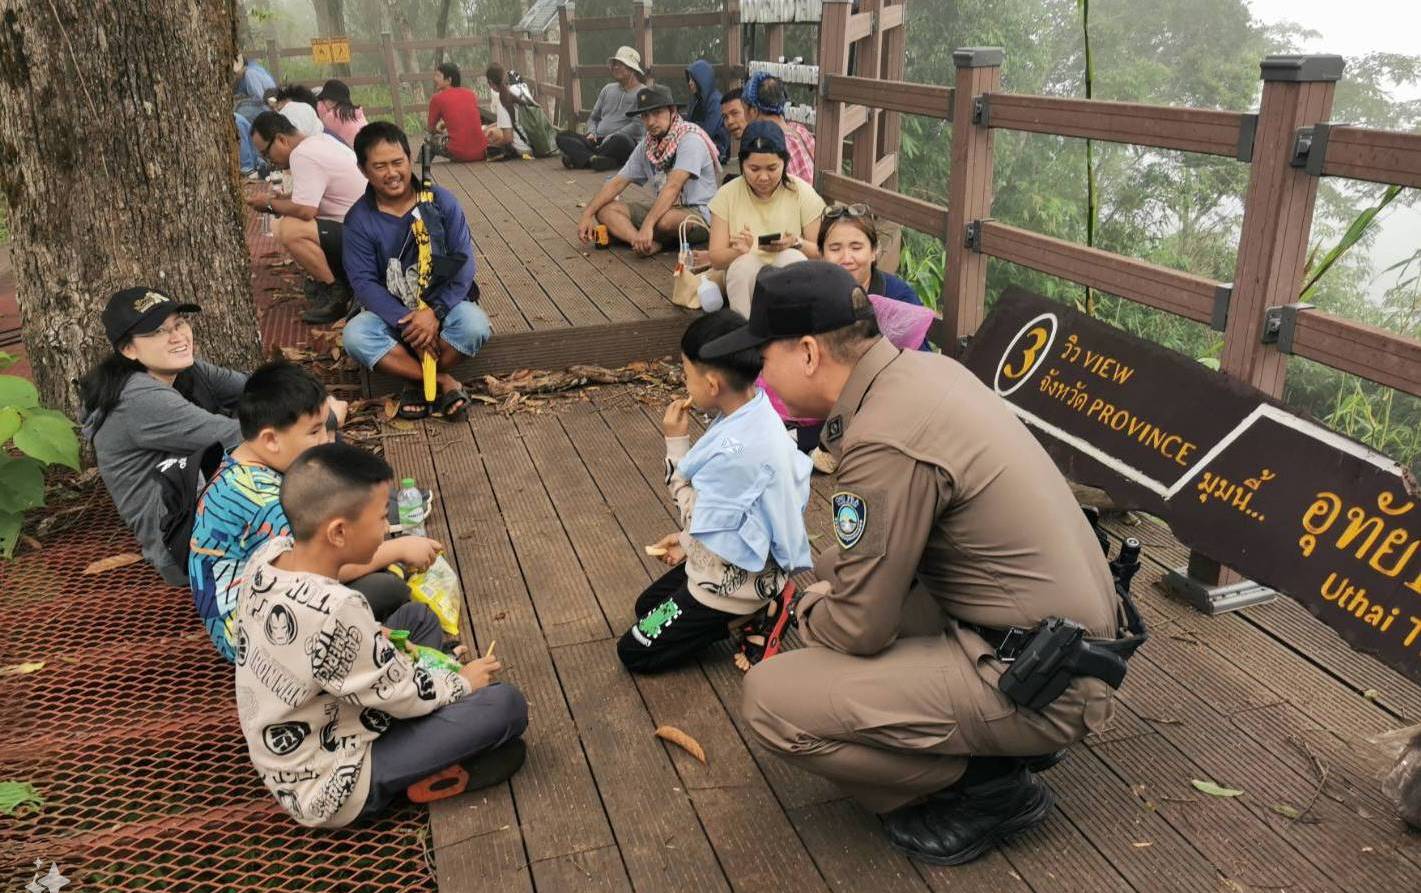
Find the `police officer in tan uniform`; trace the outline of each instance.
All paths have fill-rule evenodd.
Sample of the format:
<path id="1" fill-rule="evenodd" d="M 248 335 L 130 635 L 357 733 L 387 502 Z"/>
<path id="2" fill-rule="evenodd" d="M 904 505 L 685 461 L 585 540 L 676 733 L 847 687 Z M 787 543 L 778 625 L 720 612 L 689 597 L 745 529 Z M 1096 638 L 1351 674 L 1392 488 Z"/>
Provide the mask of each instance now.
<path id="1" fill-rule="evenodd" d="M 955 361 L 940 355 L 897 349 L 880 336 L 867 298 L 848 273 L 829 263 L 813 261 L 762 272 L 756 282 L 749 324 L 705 347 L 707 357 L 759 344 L 764 355 L 764 377 L 796 416 L 827 418 L 821 441 L 839 463 L 831 502 L 837 547 L 824 550 L 816 564 L 818 579 L 790 610 L 806 646 L 756 665 L 744 680 L 743 711 L 754 734 L 781 757 L 842 787 L 881 818 L 892 844 L 911 855 L 940 865 L 969 862 L 1006 837 L 1041 823 L 1054 802 L 1050 790 L 1028 769 L 1108 723 L 1124 664 L 1092 677 L 1080 643 L 1114 643 L 1121 635 L 1125 616 L 1100 544 L 1052 460 L 1000 398 Z M 1016 703 L 999 688 L 999 680 L 1019 656 L 1022 668 L 1055 669 L 1056 687 L 1029 672 L 1024 685 L 1037 693 L 1036 710 Z M 1076 630 L 1068 647 L 1036 636 L 1050 617 L 1053 631 Z M 1038 659 L 1067 647 L 1065 662 Z"/>

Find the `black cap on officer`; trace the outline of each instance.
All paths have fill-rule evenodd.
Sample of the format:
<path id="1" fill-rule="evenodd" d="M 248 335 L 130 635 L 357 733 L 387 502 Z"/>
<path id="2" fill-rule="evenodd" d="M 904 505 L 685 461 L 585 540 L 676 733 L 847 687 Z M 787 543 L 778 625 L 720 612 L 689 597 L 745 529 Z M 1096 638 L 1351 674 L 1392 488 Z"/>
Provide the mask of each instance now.
<path id="1" fill-rule="evenodd" d="M 742 350 L 759 347 L 772 341 L 824 333 L 847 327 L 860 320 L 854 309 L 855 293 L 863 291 L 850 273 L 835 264 L 818 260 L 810 260 L 779 268 L 764 267 L 756 278 L 748 324 L 709 343 L 700 350 L 702 358 L 717 358 Z"/>
<path id="2" fill-rule="evenodd" d="M 106 334 L 115 348 L 125 337 L 150 334 L 160 328 L 167 319 L 174 314 L 199 312 L 201 307 L 190 303 L 180 303 L 157 289 L 142 286 L 120 290 L 111 296 L 102 314 Z"/>

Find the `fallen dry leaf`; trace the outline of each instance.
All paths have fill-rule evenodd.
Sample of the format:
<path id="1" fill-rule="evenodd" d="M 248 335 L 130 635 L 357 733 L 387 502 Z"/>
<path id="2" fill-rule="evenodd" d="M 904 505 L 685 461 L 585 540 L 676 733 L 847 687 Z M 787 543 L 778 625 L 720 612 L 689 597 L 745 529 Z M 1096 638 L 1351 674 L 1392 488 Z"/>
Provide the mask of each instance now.
<path id="1" fill-rule="evenodd" d="M 684 750 L 705 766 L 707 762 L 703 748 L 696 740 L 680 729 L 669 725 L 660 725 L 655 732 L 655 736 L 676 745 Z"/>
<path id="2" fill-rule="evenodd" d="M 1211 781 L 1196 779 L 1191 779 L 1191 785 L 1198 791 L 1217 797 L 1235 797 L 1243 795 L 1245 792 L 1238 789 L 1223 787 Z"/>
<path id="3" fill-rule="evenodd" d="M 20 537 L 20 542 L 33 551 L 38 552 L 43 550 L 43 545 L 39 540 L 32 536 L 25 534 Z"/>
<path id="4" fill-rule="evenodd" d="M 1382 696 L 1382 691 L 1375 689 L 1367 689 L 1362 692 L 1362 696 L 1369 701 L 1375 701 Z"/>
<path id="5" fill-rule="evenodd" d="M 414 430 L 415 426 L 411 421 L 400 419 L 395 419 L 390 422 L 390 426 L 395 429 L 401 431 L 410 431 Z"/>
<path id="6" fill-rule="evenodd" d="M 385 401 L 384 410 L 386 420 L 394 419 L 398 411 L 398 403 L 394 398 L 390 398 Z"/>
<path id="7" fill-rule="evenodd" d="M 142 560 L 142 556 L 134 553 L 120 553 L 91 563 L 83 570 L 82 575 L 96 575 L 134 564 Z"/>
<path id="8" fill-rule="evenodd" d="M 1275 804 L 1270 807 L 1273 812 L 1293 820 L 1296 820 L 1301 817 L 1301 813 L 1294 807 L 1284 804 Z"/>
<path id="9" fill-rule="evenodd" d="M 1132 842 L 1132 846 L 1135 848 L 1147 848 L 1153 845 L 1151 841 L 1140 841 L 1138 842 Z"/>
<path id="10" fill-rule="evenodd" d="M 42 669 L 45 665 L 45 661 L 36 661 L 34 662 L 26 662 L 0 668 L 0 677 L 3 677 L 28 674 Z"/>

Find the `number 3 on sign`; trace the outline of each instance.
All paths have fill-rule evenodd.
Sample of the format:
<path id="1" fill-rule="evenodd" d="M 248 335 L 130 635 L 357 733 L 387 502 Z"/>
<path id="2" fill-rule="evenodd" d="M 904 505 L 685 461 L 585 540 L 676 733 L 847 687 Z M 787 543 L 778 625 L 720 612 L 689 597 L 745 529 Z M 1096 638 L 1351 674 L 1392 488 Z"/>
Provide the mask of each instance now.
<path id="1" fill-rule="evenodd" d="M 1027 322 L 1009 342 L 999 361 L 993 381 L 994 390 L 1001 396 L 1007 396 L 1022 386 L 1036 369 L 1050 356 L 1050 350 L 1057 333 L 1058 323 L 1056 316 L 1051 313 L 1044 313 Z"/>

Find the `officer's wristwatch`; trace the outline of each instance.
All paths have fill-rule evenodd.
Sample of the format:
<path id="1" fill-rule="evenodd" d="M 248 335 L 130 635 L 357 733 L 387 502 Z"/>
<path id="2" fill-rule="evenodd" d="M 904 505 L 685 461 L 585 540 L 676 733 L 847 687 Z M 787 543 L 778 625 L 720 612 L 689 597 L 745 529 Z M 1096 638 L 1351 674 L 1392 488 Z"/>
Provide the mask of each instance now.
<path id="1" fill-rule="evenodd" d="M 444 322 L 449 310 L 447 306 L 437 303 L 429 305 L 433 312 L 439 322 Z"/>

